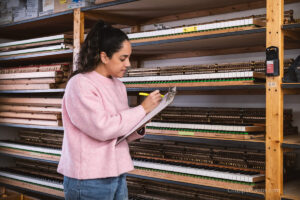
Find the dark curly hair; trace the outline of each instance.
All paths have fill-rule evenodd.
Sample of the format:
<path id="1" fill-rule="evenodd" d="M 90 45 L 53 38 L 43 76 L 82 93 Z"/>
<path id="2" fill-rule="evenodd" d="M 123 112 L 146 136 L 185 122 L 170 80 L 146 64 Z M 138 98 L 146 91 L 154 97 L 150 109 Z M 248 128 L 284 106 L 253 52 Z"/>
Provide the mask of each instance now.
<path id="1" fill-rule="evenodd" d="M 117 52 L 122 48 L 122 44 L 125 40 L 129 40 L 126 34 L 122 30 L 115 28 L 101 20 L 99 20 L 92 28 L 89 32 L 82 45 L 79 54 L 79 58 L 77 62 L 78 66 L 77 70 L 73 72 L 70 78 L 77 74 L 82 73 L 90 72 L 94 70 L 98 65 L 101 62 L 100 55 L 101 52 L 105 52 L 108 57 L 111 58 L 113 54 Z"/>

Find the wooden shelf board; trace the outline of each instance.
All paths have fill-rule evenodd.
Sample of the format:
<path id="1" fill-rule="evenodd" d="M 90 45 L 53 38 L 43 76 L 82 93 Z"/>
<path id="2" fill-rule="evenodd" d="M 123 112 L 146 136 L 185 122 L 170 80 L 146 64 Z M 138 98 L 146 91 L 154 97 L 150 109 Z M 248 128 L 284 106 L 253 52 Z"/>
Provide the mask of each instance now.
<path id="1" fill-rule="evenodd" d="M 58 162 L 60 158 L 60 155 L 52 155 L 45 153 L 35 152 L 18 149 L 7 148 L 5 147 L 0 147 L 0 152 L 3 154 L 9 155 L 13 157 L 16 156 L 18 157 L 23 156 L 23 158 L 30 158 L 40 160 L 47 160 L 50 162 Z"/>
<path id="2" fill-rule="evenodd" d="M 84 11 L 93 9 L 94 10 L 98 10 L 104 13 L 108 13 L 112 14 L 121 15 L 125 17 L 136 17 L 140 18 L 149 19 L 170 15 L 192 11 L 199 10 L 199 8 L 205 9 L 209 9 L 221 7 L 228 5 L 238 4 L 243 3 L 252 2 L 249 0 L 229 0 L 225 2 L 221 0 L 200 0 L 202 1 L 194 0 L 188 0 L 184 1 L 178 0 L 167 1 L 153 0 L 140 0 L 138 1 L 129 1 L 125 4 L 117 4 L 110 6 L 103 7 L 99 6 L 95 6 L 87 8 L 81 9 Z M 113 3 L 113 1 L 109 3 Z"/>
<path id="3" fill-rule="evenodd" d="M 177 135 L 179 136 L 164 134 L 149 133 L 150 135 L 165 136 L 183 137 L 185 137 L 193 139 L 203 139 L 218 140 L 233 141 L 246 142 L 263 143 L 265 142 L 265 139 L 264 138 L 242 139 L 230 138 L 214 137 L 205 137 L 197 136 L 199 137 L 191 136 L 183 136 Z"/>
<path id="4" fill-rule="evenodd" d="M 73 30 L 73 10 L 69 10 L 67 11 L 53 14 L 30 19 L 3 25 L 0 25 L 0 38 L 13 39 L 18 40 L 36 38 L 46 36 L 56 35 L 61 33 L 72 32 Z M 96 22 L 87 19 L 85 22 L 85 27 L 90 27 Z"/>
<path id="5" fill-rule="evenodd" d="M 65 198 L 60 196 L 56 196 L 53 194 L 44 193 L 41 191 L 33 190 L 30 188 L 20 187 L 13 185 L 12 185 L 5 183 L 0 182 L 0 185 L 12 190 L 17 191 L 32 197 L 39 199 L 56 200 L 65 200 Z M 23 198 L 26 199 L 28 198 Z"/>
<path id="6" fill-rule="evenodd" d="M 55 130 L 62 131 L 64 130 L 63 127 L 56 126 L 58 127 L 52 126 L 43 126 L 33 125 L 17 124 L 16 124 L 0 123 L 0 126 L 14 127 L 19 128 L 37 129 L 50 130 Z"/>
<path id="7" fill-rule="evenodd" d="M 153 139 L 162 139 L 180 141 L 185 142 L 202 143 L 207 141 L 211 141 L 213 143 L 220 143 L 224 142 L 233 143 L 239 143 L 241 142 L 251 144 L 258 144 L 264 146 L 265 141 L 263 138 L 253 139 L 230 139 L 226 138 L 206 137 L 198 137 L 184 136 L 180 136 L 156 134 L 148 134 L 144 137 L 146 138 Z M 285 136 L 284 139 L 282 146 L 286 148 L 300 148 L 300 136 L 296 136 L 293 135 L 289 136 Z"/>
<path id="8" fill-rule="evenodd" d="M 153 176 L 148 176 L 146 171 L 144 174 L 142 170 L 137 170 L 137 169 L 128 173 L 128 176 L 147 179 L 152 180 L 163 182 L 175 183 L 176 184 L 183 185 L 191 187 L 202 188 L 214 190 L 219 191 L 227 192 L 231 190 L 230 188 L 216 187 L 216 186 L 201 184 L 197 184 L 193 182 L 183 181 L 177 180 L 179 179 L 172 178 L 172 174 L 171 176 L 167 174 L 161 173 L 157 173 L 157 174 L 161 174 L 153 177 Z M 244 195 L 259 197 L 263 197 L 264 194 L 260 192 L 251 191 L 247 189 L 248 190 L 242 190 Z M 239 190 L 239 188 L 235 188 L 237 189 L 232 189 L 233 192 L 238 192 Z M 164 175 L 167 177 L 161 177 L 160 175 Z M 156 174 L 155 171 L 153 174 Z M 226 187 L 226 184 L 223 185 Z M 169 176 L 171 177 L 168 178 L 168 175 Z"/>
<path id="9" fill-rule="evenodd" d="M 196 144 L 202 143 L 218 145 L 224 145 L 224 144 L 228 145 L 241 146 L 245 145 L 258 149 L 264 149 L 265 147 L 265 143 L 263 139 L 243 140 L 238 140 L 226 139 L 218 138 L 198 137 L 194 137 L 178 136 L 158 135 L 147 134 L 146 136 L 145 134 L 145 138 L 150 139 L 164 140 L 168 140 L 181 142 L 198 143 Z"/>
<path id="10" fill-rule="evenodd" d="M 11 185 L 17 187 L 23 188 L 38 192 L 53 196 L 64 197 L 64 192 L 61 190 L 54 189 L 46 186 L 42 186 L 38 184 L 31 183 L 23 181 L 12 179 L 4 177 L 0 177 L 0 182 L 6 184 Z"/>
<path id="11" fill-rule="evenodd" d="M 222 93 L 220 94 L 236 94 L 236 90 L 238 93 L 243 90 L 247 92 L 252 91 L 255 93 L 257 92 L 261 94 L 265 94 L 265 85 L 263 84 L 257 84 L 255 85 L 247 85 L 223 86 L 206 86 L 198 87 L 200 86 L 194 87 L 177 87 L 177 93 L 180 94 L 198 94 L 204 92 L 211 93 L 216 92 L 216 94 L 220 92 Z M 156 89 L 158 89 L 163 92 L 164 92 L 168 91 L 168 87 L 153 87 L 144 88 L 141 87 L 137 88 L 127 88 L 127 92 L 133 92 L 148 91 L 152 91 Z"/>
<path id="12" fill-rule="evenodd" d="M 225 88 L 222 89 L 222 87 L 217 89 L 205 89 L 193 91 L 182 90 L 177 92 L 177 95 L 265 95 L 265 89 L 253 88 L 247 88 L 242 90 L 236 89 L 226 89 L 226 85 Z"/>
<path id="13" fill-rule="evenodd" d="M 45 162 L 50 163 L 58 164 L 60 162 L 56 160 L 47 159 L 44 159 L 40 157 L 30 157 L 22 155 L 13 154 L 2 152 L 0 150 L 0 154 L 11 157 L 23 159 L 37 161 Z"/>
<path id="14" fill-rule="evenodd" d="M 292 24 L 287 24 L 283 26 L 283 29 L 286 30 L 292 30 L 297 29 L 299 32 L 300 24 L 298 23 L 290 23 Z"/>
<path id="15" fill-rule="evenodd" d="M 55 35 L 72 30 L 73 26 L 73 10 L 69 10 L 61 13 L 57 13 L 50 15 L 43 16 L 18 22 L 13 23 L 0 26 L 0 38 L 15 39 L 19 40 L 46 36 Z"/>
<path id="16" fill-rule="evenodd" d="M 46 159 L 37 158 L 24 156 L 25 155 L 7 154 L 9 153 L 0 152 L 0 154 L 5 156 L 17 158 L 29 160 L 35 161 L 39 161 L 49 163 L 57 164 L 60 162 L 58 161 Z"/>
<path id="17" fill-rule="evenodd" d="M 44 36 L 55 35 L 59 33 L 72 32 L 73 30 L 73 10 L 68 10 L 66 11 L 38 17 L 17 22 L 10 23 L 8 24 L 0 25 L 0 38 L 14 39 L 18 40 L 22 39 L 26 39 L 40 37 Z M 137 1 L 135 0 L 117 0 L 119 1 L 114 1 L 93 6 L 82 8 L 81 7 L 81 11 L 85 11 L 92 10 L 97 8 L 101 8 L 120 5 L 125 4 L 132 1 Z M 96 20 L 85 19 L 85 27 L 88 28 L 93 26 Z"/>
<path id="18" fill-rule="evenodd" d="M 299 95 L 300 93 L 300 83 L 284 83 L 282 84 L 282 88 L 283 90 L 285 95 Z"/>
<path id="19" fill-rule="evenodd" d="M 256 8 L 265 7 L 265 1 L 261 0 L 230 0 L 226 1 L 218 0 L 188 0 L 184 1 L 178 0 L 165 1 L 155 0 L 127 0 L 127 4 L 125 0 L 124 0 L 122 1 L 108 1 L 110 2 L 81 9 L 83 11 L 98 11 L 103 14 L 111 14 L 121 16 L 125 18 L 128 17 L 135 19 L 138 21 L 142 22 L 168 16 L 176 15 L 172 18 L 176 18 L 178 14 L 194 12 L 199 12 L 209 10 L 220 9 L 226 7 L 233 6 L 226 9 L 225 13 L 243 10 L 248 10 Z M 218 13 L 211 13 L 209 12 L 199 16 L 213 15 Z M 297 1 L 298 0 L 285 0 L 289 3 Z M 236 6 L 241 5 L 243 6 Z"/>
<path id="20" fill-rule="evenodd" d="M 284 136 L 282 147 L 287 148 L 295 148 L 300 149 L 300 136 L 298 135 L 293 135 L 289 136 Z"/>
<path id="21" fill-rule="evenodd" d="M 283 89 L 300 89 L 300 83 L 283 83 L 282 86 Z"/>
<path id="22" fill-rule="evenodd" d="M 284 94 L 287 95 L 299 95 L 300 93 L 300 89 L 283 89 Z"/>
<path id="23" fill-rule="evenodd" d="M 65 89 L 50 89 L 46 90 L 12 90 L 0 91 L 0 94 L 15 94 L 30 93 L 64 93 Z"/>
<path id="24" fill-rule="evenodd" d="M 35 62 L 49 62 L 52 60 L 54 60 L 56 62 L 62 61 L 71 60 L 73 55 L 73 50 L 71 49 L 66 49 L 68 50 L 63 50 L 46 52 L 35 54 L 22 55 L 10 57 L 2 58 L 0 58 L 0 67 L 6 65 L 22 64 L 26 64 L 27 63 L 32 64 Z"/>
<path id="25" fill-rule="evenodd" d="M 105 2 L 100 4 L 96 4 L 91 6 L 81 8 L 81 11 L 87 11 L 96 10 L 100 10 L 104 9 L 108 7 L 110 9 L 115 9 L 121 7 L 126 6 L 126 4 L 129 4 L 133 2 L 140 1 L 138 0 L 105 0 Z"/>
<path id="26" fill-rule="evenodd" d="M 300 178 L 299 180 L 295 180 L 285 183 L 284 184 L 284 189 L 283 191 L 284 193 L 282 197 L 283 198 L 291 199 L 296 200 L 300 200 L 300 192 L 299 188 L 300 184 Z"/>
<path id="27" fill-rule="evenodd" d="M 283 89 L 288 89 L 289 88 L 293 89 L 296 88 L 300 88 L 300 83 L 282 83 L 281 86 Z"/>
<path id="28" fill-rule="evenodd" d="M 224 30 L 218 33 L 209 34 L 209 32 L 203 35 L 203 33 L 197 36 L 192 36 L 191 34 L 187 34 L 183 37 L 182 35 L 177 37 L 168 37 L 168 36 L 153 38 L 143 42 L 139 42 L 138 40 L 132 40 L 132 44 L 134 56 L 144 56 L 164 54 L 173 54 L 185 52 L 189 51 L 209 51 L 213 52 L 213 50 L 218 51 L 221 49 L 237 49 L 245 47 L 252 48 L 250 47 L 261 48 L 265 47 L 265 28 L 252 28 L 252 29 L 236 31 L 228 31 Z M 296 41 L 291 41 L 287 39 L 287 43 L 286 45 L 287 49 L 291 49 L 300 48 L 300 44 L 294 42 Z M 300 24 L 294 24 L 291 26 L 285 25 L 287 30 L 293 29 L 300 30 Z M 235 41 L 234 43 L 231 41 Z"/>
<path id="29" fill-rule="evenodd" d="M 165 40 L 156 40 L 145 42 L 132 44 L 134 55 L 143 55 L 164 54 L 179 53 L 188 51 L 215 50 L 219 49 L 236 48 L 258 46 L 264 46 L 265 38 L 264 39 L 265 32 L 265 28 L 258 29 L 254 29 L 241 31 L 220 33 L 189 37 L 188 34 L 184 37 L 175 39 L 168 39 L 167 36 Z M 235 41 L 234 43 L 231 41 Z"/>
<path id="30" fill-rule="evenodd" d="M 0 29 L 3 29 L 7 27 L 16 27 L 18 25 L 22 24 L 26 24 L 28 25 L 33 22 L 42 21 L 47 19 L 51 19 L 55 20 L 56 17 L 64 16 L 64 17 L 69 14 L 73 13 L 73 10 L 67 10 L 67 11 L 56 13 L 51 14 L 37 17 L 35 18 L 28 19 L 16 22 L 8 23 L 9 24 L 4 24 L 0 25 Z"/>
<path id="31" fill-rule="evenodd" d="M 208 87 L 214 87 L 233 86 L 237 86 L 248 85 L 246 86 L 256 85 L 257 83 L 252 80 L 241 80 L 237 81 L 231 80 L 232 81 L 228 80 L 226 81 L 222 81 L 202 82 L 184 83 L 152 83 L 134 84 L 127 84 L 126 87 L 129 88 L 136 88 L 138 87 L 143 88 L 156 87 L 154 88 L 165 87 Z"/>
<path id="32" fill-rule="evenodd" d="M 104 3 L 81 8 L 81 11 L 86 12 L 97 12 L 104 14 L 120 16 L 122 18 L 130 18 L 136 21 L 136 23 L 140 23 L 158 18 L 172 15 L 176 17 L 176 14 L 179 14 L 191 12 L 198 12 L 200 7 L 200 11 L 204 11 L 209 9 L 222 8 L 225 6 L 231 6 L 233 7 L 226 12 L 231 12 L 237 9 L 245 10 L 264 6 L 265 2 L 261 0 L 257 0 L 253 1 L 249 0 L 231 0 L 227 1 L 219 0 L 204 0 L 200 1 L 196 0 L 189 0 L 185 1 L 175 0 L 170 1 L 148 0 L 112 0 Z M 0 25 L 0 38 L 15 39 L 19 40 L 52 35 L 59 33 L 69 32 L 73 30 L 73 10 L 68 10 L 66 11 L 47 15 L 8 24 Z M 96 21 L 96 19 L 92 20 L 86 17 L 85 22 L 85 27 L 90 28 Z M 286 26 L 285 29 L 298 27 L 293 25 L 291 26 Z M 297 0 L 288 0 L 288 3 L 297 2 Z M 235 5 L 244 5 L 240 8 L 235 8 Z M 207 15 L 211 15 L 209 12 Z"/>

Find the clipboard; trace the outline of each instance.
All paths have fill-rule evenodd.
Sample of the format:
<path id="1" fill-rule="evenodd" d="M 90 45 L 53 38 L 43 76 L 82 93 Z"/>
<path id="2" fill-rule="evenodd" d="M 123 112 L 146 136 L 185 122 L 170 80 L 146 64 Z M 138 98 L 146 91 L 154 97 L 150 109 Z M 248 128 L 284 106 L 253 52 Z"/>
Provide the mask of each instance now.
<path id="1" fill-rule="evenodd" d="M 169 88 L 169 91 L 164 97 L 161 101 L 159 105 L 149 113 L 133 128 L 126 134 L 122 137 L 116 142 L 116 145 L 123 141 L 124 140 L 130 135 L 134 132 L 139 128 L 145 124 L 170 104 L 172 103 L 175 97 L 176 91 L 176 87 L 171 87 L 173 88 Z"/>

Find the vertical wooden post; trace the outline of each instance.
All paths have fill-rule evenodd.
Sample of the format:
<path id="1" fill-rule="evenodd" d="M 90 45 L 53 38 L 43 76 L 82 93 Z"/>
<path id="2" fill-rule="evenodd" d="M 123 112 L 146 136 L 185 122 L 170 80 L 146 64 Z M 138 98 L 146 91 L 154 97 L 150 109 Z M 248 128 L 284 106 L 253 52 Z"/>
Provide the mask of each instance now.
<path id="1" fill-rule="evenodd" d="M 282 79 L 283 75 L 284 47 L 284 36 L 282 28 L 283 23 L 284 9 L 284 0 L 267 0 L 266 8 L 267 10 L 267 18 L 266 41 L 266 47 L 275 46 L 279 48 L 280 76 L 274 77 L 267 77 L 266 82 L 266 190 L 265 194 L 267 200 L 279 200 L 283 192 L 283 152 L 281 146 L 283 139 L 283 92 L 281 88 Z"/>
<path id="2" fill-rule="evenodd" d="M 136 60 L 132 61 L 131 62 L 131 66 L 134 68 L 139 68 L 141 65 L 141 61 L 138 57 Z M 131 26 L 131 33 L 134 33 L 141 32 L 141 26 L 139 25 L 134 25 L 136 26 Z"/>
<path id="3" fill-rule="evenodd" d="M 84 12 L 83 14 L 80 10 L 80 8 L 75 8 L 77 9 L 74 9 L 73 30 L 73 71 L 77 70 L 78 69 L 77 62 L 81 44 L 83 43 L 84 39 Z"/>

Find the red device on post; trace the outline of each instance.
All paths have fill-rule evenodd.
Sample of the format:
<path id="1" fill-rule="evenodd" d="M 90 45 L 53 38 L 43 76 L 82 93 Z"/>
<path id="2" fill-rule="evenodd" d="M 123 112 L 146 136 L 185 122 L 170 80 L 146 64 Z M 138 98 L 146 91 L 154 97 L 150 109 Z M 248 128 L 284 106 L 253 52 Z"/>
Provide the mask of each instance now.
<path id="1" fill-rule="evenodd" d="M 280 72 L 279 69 L 278 47 L 272 46 L 271 46 L 266 49 L 266 75 L 269 76 L 278 76 Z"/>

